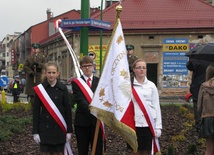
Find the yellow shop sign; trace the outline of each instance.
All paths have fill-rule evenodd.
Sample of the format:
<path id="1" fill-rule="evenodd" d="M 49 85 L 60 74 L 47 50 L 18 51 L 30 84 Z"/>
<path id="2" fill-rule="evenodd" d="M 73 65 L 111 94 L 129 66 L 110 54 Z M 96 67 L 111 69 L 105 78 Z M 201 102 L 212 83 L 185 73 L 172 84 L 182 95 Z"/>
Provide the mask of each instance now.
<path id="1" fill-rule="evenodd" d="M 163 51 L 172 51 L 170 52 L 175 51 L 189 51 L 189 44 L 163 44 Z"/>

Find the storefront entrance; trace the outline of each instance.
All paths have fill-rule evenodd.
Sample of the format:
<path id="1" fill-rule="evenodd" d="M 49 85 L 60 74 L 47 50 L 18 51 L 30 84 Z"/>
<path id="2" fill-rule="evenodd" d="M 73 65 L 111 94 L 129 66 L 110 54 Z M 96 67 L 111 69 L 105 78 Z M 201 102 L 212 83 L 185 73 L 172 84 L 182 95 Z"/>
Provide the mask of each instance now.
<path id="1" fill-rule="evenodd" d="M 157 79 L 158 81 L 157 74 L 157 65 L 159 64 L 153 64 L 147 63 L 147 77 L 150 81 L 154 82 L 157 87 Z"/>

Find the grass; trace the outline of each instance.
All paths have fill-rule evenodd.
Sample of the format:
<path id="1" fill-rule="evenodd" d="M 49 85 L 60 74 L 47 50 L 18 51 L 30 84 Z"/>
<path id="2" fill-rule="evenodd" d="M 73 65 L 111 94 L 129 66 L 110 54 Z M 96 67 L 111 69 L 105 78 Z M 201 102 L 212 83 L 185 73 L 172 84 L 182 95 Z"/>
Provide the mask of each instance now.
<path id="1" fill-rule="evenodd" d="M 193 107 L 193 104 L 187 103 L 183 103 L 178 101 L 174 102 L 162 101 L 160 103 L 161 106 L 167 106 L 172 105 L 180 107 L 182 106 L 186 106 Z"/>

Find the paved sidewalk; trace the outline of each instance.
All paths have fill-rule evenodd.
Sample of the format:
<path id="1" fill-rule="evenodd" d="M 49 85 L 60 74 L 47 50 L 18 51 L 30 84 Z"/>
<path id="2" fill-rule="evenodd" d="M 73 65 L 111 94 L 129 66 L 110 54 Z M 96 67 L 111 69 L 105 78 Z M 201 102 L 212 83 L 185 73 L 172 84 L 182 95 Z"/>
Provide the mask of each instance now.
<path id="1" fill-rule="evenodd" d="M 179 103 L 182 104 L 187 103 L 189 102 L 186 102 L 183 96 L 167 96 L 165 97 L 160 97 L 160 103 L 164 103 L 175 104 Z M 21 93 L 20 96 L 20 100 L 26 102 L 27 102 L 27 95 L 23 93 Z M 11 93 L 7 93 L 6 91 L 6 96 L 7 96 L 10 98 L 9 102 L 11 99 L 11 102 L 13 97 Z M 1 97 L 1 90 L 0 92 L 0 99 Z"/>
<path id="2" fill-rule="evenodd" d="M 12 103 L 13 102 L 13 98 L 12 93 L 9 93 L 5 92 L 6 96 L 6 100 L 8 103 Z M 27 99 L 27 95 L 23 93 L 21 93 L 20 96 L 20 101 L 23 102 L 28 102 Z M 0 100 L 2 100 L 2 93 L 0 90 Z"/>
<path id="3" fill-rule="evenodd" d="M 21 93 L 20 96 L 22 98 L 27 98 L 27 95 L 23 93 Z M 8 93 L 6 92 L 7 97 L 8 96 L 12 96 L 12 93 Z"/>

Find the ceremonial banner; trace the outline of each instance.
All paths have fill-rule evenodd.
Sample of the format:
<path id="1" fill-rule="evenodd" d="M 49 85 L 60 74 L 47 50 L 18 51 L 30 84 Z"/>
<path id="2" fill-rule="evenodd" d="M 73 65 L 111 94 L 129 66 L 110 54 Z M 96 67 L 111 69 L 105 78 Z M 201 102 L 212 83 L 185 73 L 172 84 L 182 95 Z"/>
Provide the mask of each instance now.
<path id="1" fill-rule="evenodd" d="M 125 44 L 125 41 L 120 20 L 118 17 L 112 35 L 110 44 L 107 51 L 106 57 L 104 61 L 104 66 L 101 77 L 90 106 L 90 110 L 92 114 L 102 121 L 117 133 L 121 135 L 124 139 L 124 140 L 128 142 L 135 152 L 137 151 L 137 139 L 135 130 L 134 113 L 134 107 L 131 101 L 132 97 L 132 91 L 131 86 L 129 69 Z"/>

